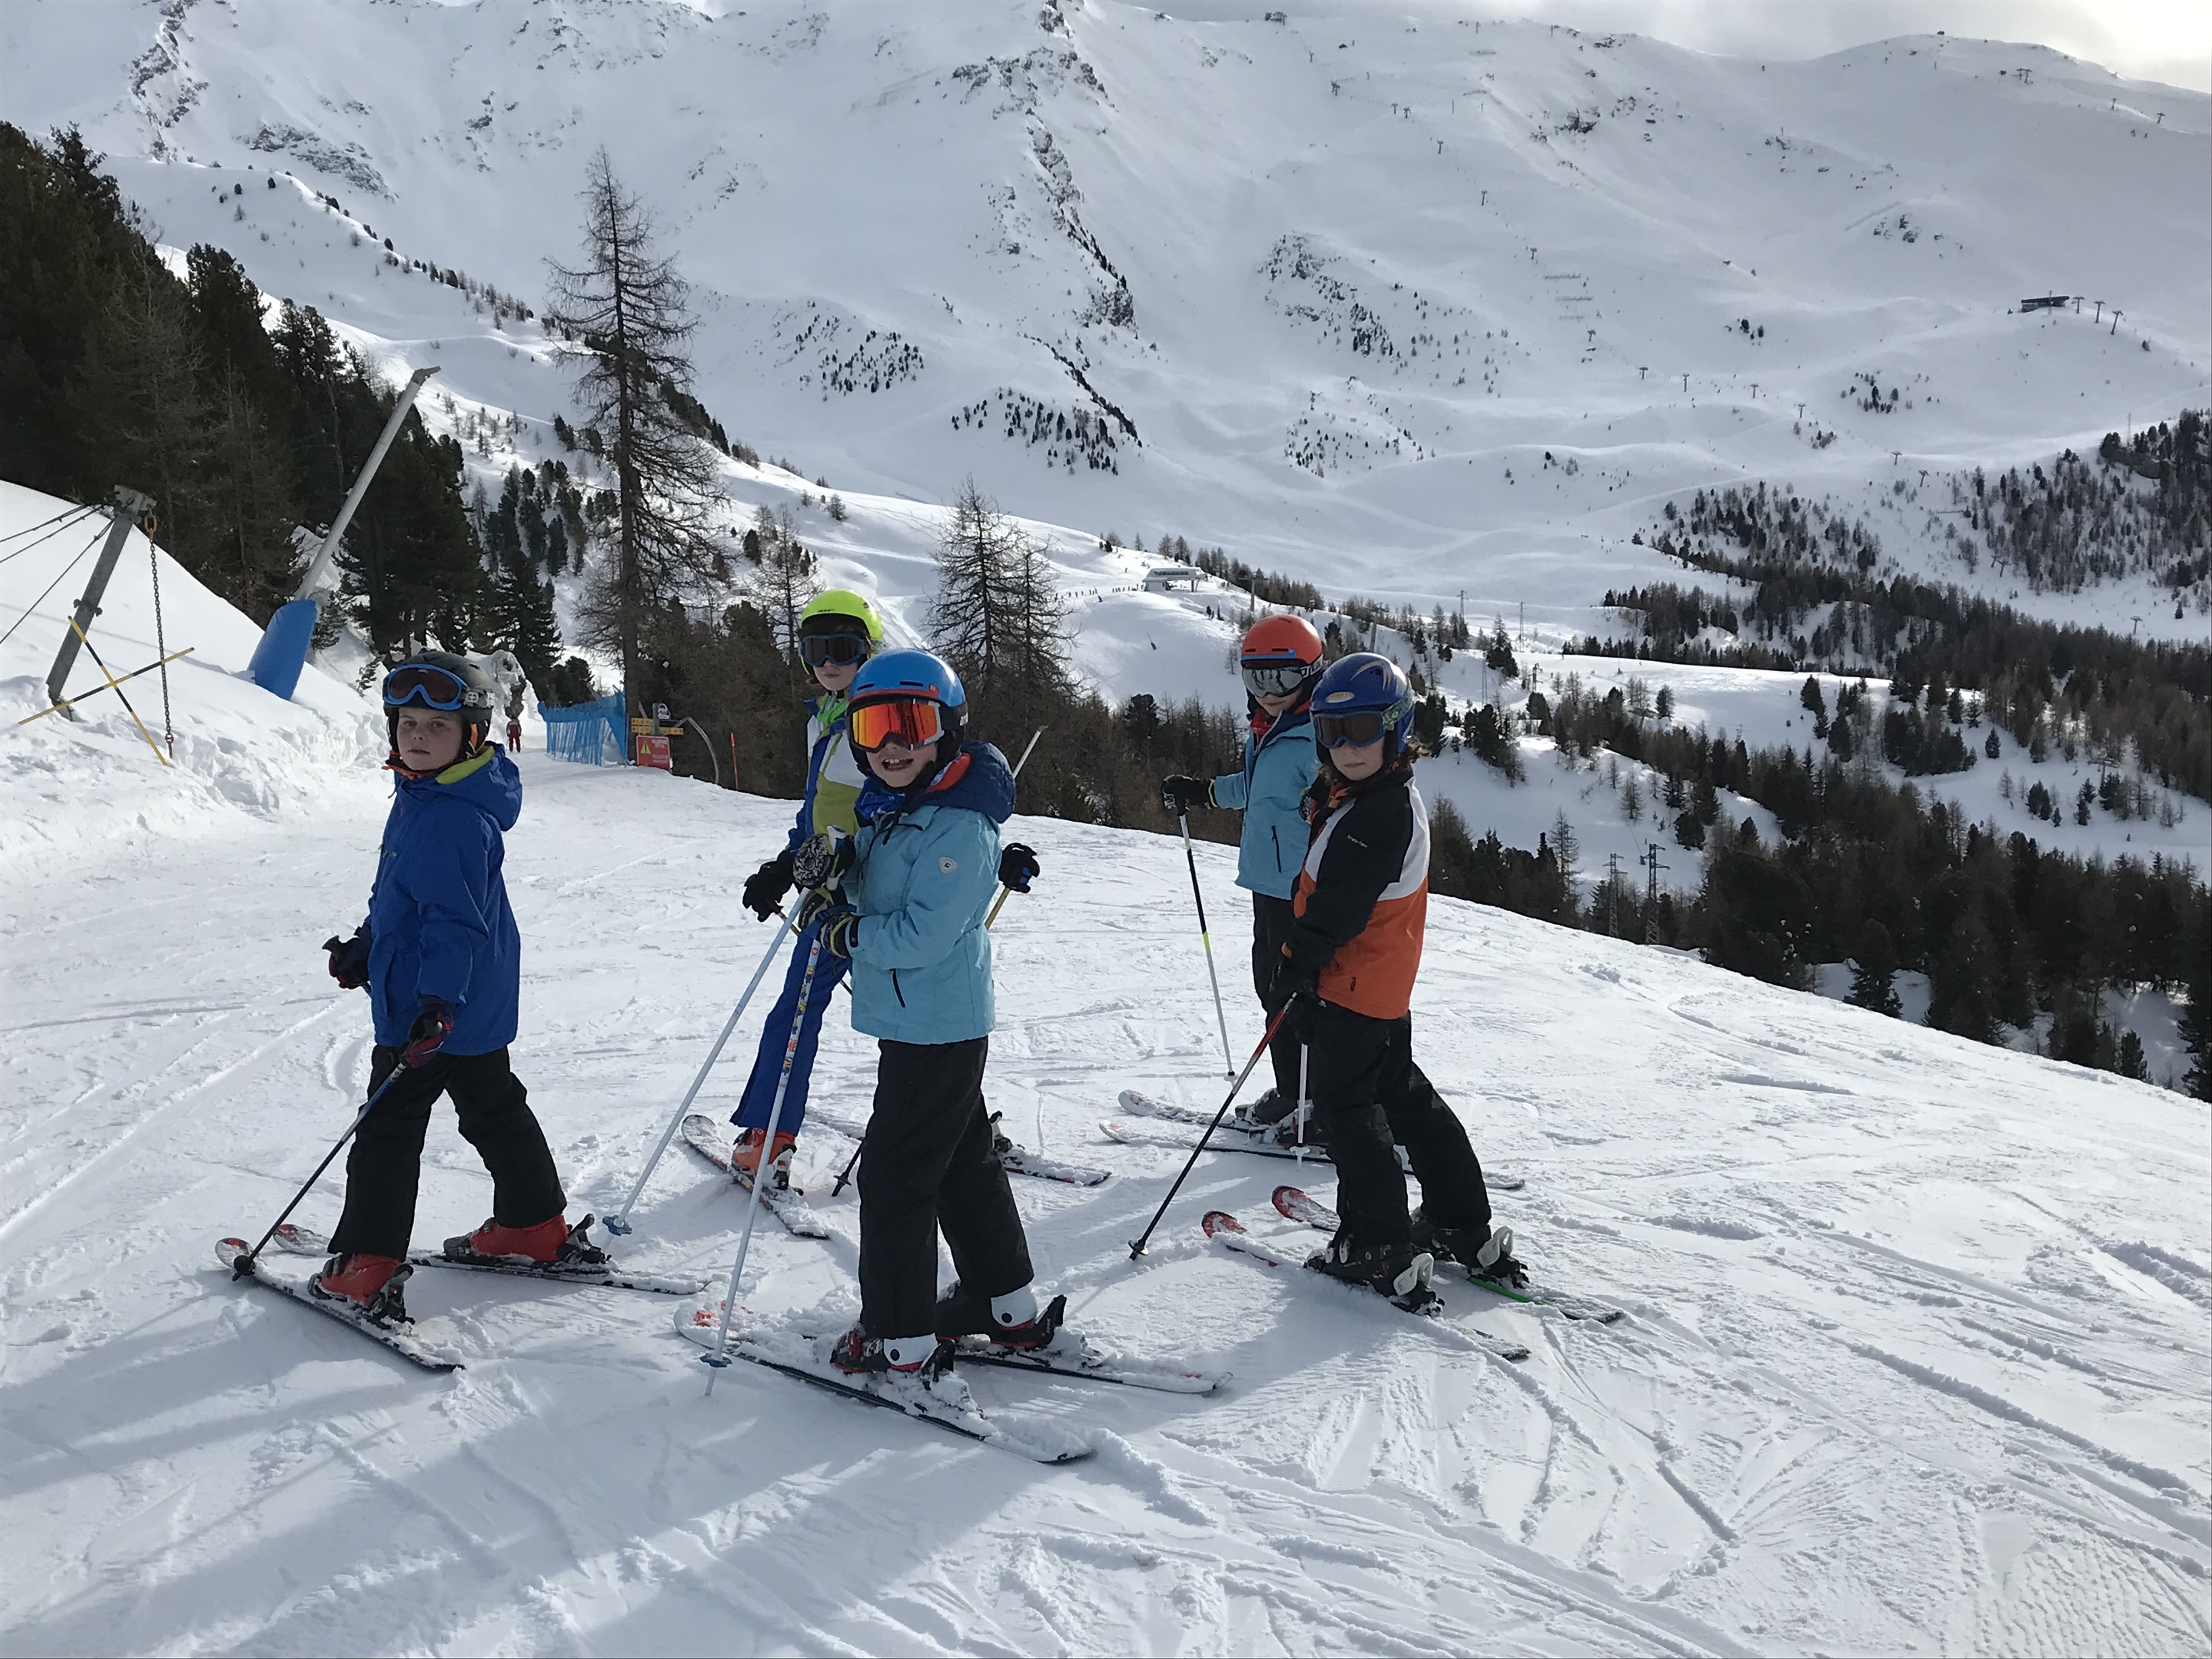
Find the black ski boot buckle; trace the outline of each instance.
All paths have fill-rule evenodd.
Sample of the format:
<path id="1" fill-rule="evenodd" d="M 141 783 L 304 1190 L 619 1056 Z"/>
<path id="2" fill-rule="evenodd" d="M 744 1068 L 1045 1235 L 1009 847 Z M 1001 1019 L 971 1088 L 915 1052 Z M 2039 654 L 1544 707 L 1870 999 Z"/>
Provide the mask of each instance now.
<path id="1" fill-rule="evenodd" d="M 605 1268 L 610 1262 L 605 1250 L 591 1243 L 586 1237 L 586 1231 L 597 1218 L 588 1213 L 571 1228 L 555 1260 L 560 1266 L 570 1267 Z"/>

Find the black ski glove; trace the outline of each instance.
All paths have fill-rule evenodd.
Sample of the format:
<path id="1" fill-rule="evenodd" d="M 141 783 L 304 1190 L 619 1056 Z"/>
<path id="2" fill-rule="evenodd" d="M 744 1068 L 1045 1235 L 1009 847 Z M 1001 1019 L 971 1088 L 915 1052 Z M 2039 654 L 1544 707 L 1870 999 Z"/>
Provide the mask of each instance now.
<path id="1" fill-rule="evenodd" d="M 836 894 L 818 888 L 808 891 L 797 908 L 793 921 L 794 930 L 802 933 L 831 909 L 843 907 L 843 902 Z"/>
<path id="2" fill-rule="evenodd" d="M 999 866 L 999 880 L 1001 885 L 1013 891 L 1026 894 L 1030 891 L 1030 883 L 1040 872 L 1041 867 L 1034 849 L 1023 843 L 1014 842 L 1004 846 Z"/>
<path id="3" fill-rule="evenodd" d="M 1184 775 L 1173 775 L 1162 780 L 1161 799 L 1165 811 L 1174 816 L 1184 816 L 1192 807 L 1212 805 L 1212 786 L 1209 781 Z"/>
<path id="4" fill-rule="evenodd" d="M 763 864 L 744 882 L 740 902 L 761 920 L 766 920 L 793 884 L 793 855 L 788 848 L 775 859 Z"/>
<path id="5" fill-rule="evenodd" d="M 820 939 L 823 949 L 835 957 L 849 959 L 857 937 L 859 915 L 849 906 L 840 903 L 829 907 L 823 917 Z"/>
<path id="6" fill-rule="evenodd" d="M 1285 1003 L 1303 998 L 1310 1000 L 1316 994 L 1321 967 L 1319 963 L 1304 962 L 1294 956 L 1285 955 L 1279 960 L 1272 975 L 1266 1003 L 1270 1009 L 1280 1009 Z"/>
<path id="7" fill-rule="evenodd" d="M 402 1052 L 402 1060 L 410 1067 L 418 1067 L 426 1063 L 438 1053 L 454 1026 L 453 1008 L 437 999 L 422 998 L 421 1010 L 410 1031 L 408 1042 Z"/>
<path id="8" fill-rule="evenodd" d="M 806 839 L 791 855 L 790 877 L 799 887 L 810 890 L 834 888 L 854 861 L 856 854 L 851 838 L 841 830 L 833 827 L 820 831 Z"/>
<path id="9" fill-rule="evenodd" d="M 329 953 L 328 971 L 342 989 L 362 988 L 368 981 L 371 941 L 370 930 L 364 925 L 348 940 L 335 935 L 324 942 L 323 948 Z"/>
<path id="10" fill-rule="evenodd" d="M 1270 1010 L 1288 1009 L 1281 1028 L 1284 1033 L 1304 1042 L 1309 1018 L 1319 1004 L 1317 981 L 1334 954 L 1334 947 L 1316 934 L 1299 926 L 1291 930 L 1271 979 L 1264 1006 Z"/>

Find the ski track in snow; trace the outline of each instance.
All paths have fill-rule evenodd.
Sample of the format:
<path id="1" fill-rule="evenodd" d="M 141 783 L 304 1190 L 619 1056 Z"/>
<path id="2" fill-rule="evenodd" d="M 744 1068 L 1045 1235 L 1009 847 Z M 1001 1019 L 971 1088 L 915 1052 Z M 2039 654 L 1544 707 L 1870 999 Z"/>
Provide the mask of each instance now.
<path id="1" fill-rule="evenodd" d="M 1419 1054 L 1491 1158 L 1530 1182 L 1498 1204 L 1544 1277 L 1629 1309 L 1614 1328 L 1576 1325 L 1443 1285 L 1451 1311 L 1430 1325 L 1207 1249 L 1195 1219 L 1217 1206 L 1293 1249 L 1314 1241 L 1269 1210 L 1278 1166 L 1230 1153 L 1202 1159 L 1143 1264 L 1127 1252 L 1181 1158 L 1096 1133 L 1123 1085 L 1209 1110 L 1218 1103 L 1218 1038 L 1172 841 L 1024 820 L 1046 876 L 1000 920 L 991 1099 L 1019 1139 L 1116 1171 L 1099 1189 L 1017 1181 L 1041 1275 L 1099 1341 L 1232 1370 L 1215 1397 L 1175 1397 L 982 1370 L 978 1401 L 1091 1434 L 1091 1461 L 1053 1470 L 843 1405 L 769 1374 L 705 1378 L 650 1298 L 478 1275 L 417 1273 L 410 1304 L 469 1368 L 437 1380 L 206 1266 L 208 1238 L 265 1221 L 343 1127 L 366 1075 L 366 1006 L 328 988 L 316 940 L 359 914 L 380 820 L 367 795 L 343 795 L 145 860 L 88 852 L 100 896 L 42 933 L 36 884 L 9 884 L 6 1109 L 3 1527 L 15 1560 L 0 1606 L 11 1650 L 1550 1651 L 1713 1653 L 1968 1647 L 2042 1651 L 2202 1651 L 2210 1638 L 2205 1160 L 2187 1103 L 1512 917 L 1439 901 L 1415 1013 Z M 516 1054 L 580 1211 L 619 1203 L 760 948 L 735 891 L 786 805 L 532 756 L 507 873 L 526 939 L 525 1021 Z M 853 1312 L 856 1200 L 827 1191 L 851 1144 L 828 1132 L 801 1138 L 801 1177 L 830 1241 L 757 1232 L 746 1305 L 828 1324 Z M 730 1187 L 672 1149 L 620 1250 L 640 1270 L 724 1275 L 742 1213 Z M 473 1224 L 489 1203 L 483 1174 L 441 1111 L 427 1146 L 417 1245 Z M 817 1095 L 849 1115 L 866 1107 L 874 1060 L 839 1006 L 823 1041 Z M 752 1014 L 700 1105 L 726 1115 L 750 1061 Z M 1529 1344 L 1518 1366 L 1469 1350 L 1475 1327 Z M 1204 880 L 1226 902 L 1231 855 L 1205 848 Z M 310 1225 L 336 1218 L 335 1181 L 301 1207 Z M 1255 1016 L 1231 987 L 1237 1040 Z"/>

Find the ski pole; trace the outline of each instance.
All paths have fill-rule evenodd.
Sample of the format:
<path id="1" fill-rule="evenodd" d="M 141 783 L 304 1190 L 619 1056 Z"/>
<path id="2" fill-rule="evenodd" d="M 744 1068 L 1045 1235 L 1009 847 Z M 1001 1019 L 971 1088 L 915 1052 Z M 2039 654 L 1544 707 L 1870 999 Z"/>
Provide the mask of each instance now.
<path id="1" fill-rule="evenodd" d="M 865 1144 L 865 1132 L 857 1140 L 853 1152 L 833 1184 L 832 1197 L 839 1196 L 850 1178 Z"/>
<path id="2" fill-rule="evenodd" d="M 1012 776 L 1017 780 L 1047 727 L 1037 728 L 1012 769 Z M 987 930 L 991 927 L 1007 898 L 1014 890 L 1003 886 L 985 919 L 984 926 Z"/>
<path id="3" fill-rule="evenodd" d="M 728 1334 L 743 1268 L 753 1234 L 763 1181 L 773 1178 L 770 1159 L 809 1003 L 811 986 L 823 947 L 819 931 L 811 942 L 795 1006 L 779 1079 L 762 1143 L 763 1155 L 756 1164 L 739 1246 L 732 1269 L 714 1352 L 701 1358 L 711 1366 L 706 1392 L 711 1396 L 715 1371 L 729 1364 L 726 1356 Z"/>
<path id="4" fill-rule="evenodd" d="M 683 1120 L 761 983 L 788 929 L 779 926 L 749 985 L 737 1002 L 717 1039 L 618 1212 L 606 1218 L 604 1224 L 611 1233 L 624 1237 L 633 1231 L 627 1217 L 638 1200 L 652 1172 L 667 1149 Z"/>
<path id="5" fill-rule="evenodd" d="M 1200 930 L 1224 1053 L 1224 1076 L 1233 1074 L 1233 1056 L 1226 1029 L 1225 1018 L 1210 940 L 1193 846 L 1188 828 L 1187 813 L 1179 813 L 1178 821 L 1183 840 Z"/>
<path id="6" fill-rule="evenodd" d="M 853 1153 L 833 1184 L 832 1198 L 841 1194 L 856 1164 L 865 1141 L 865 1131 Z M 983 926 L 987 931 L 992 927 L 1007 899 L 1014 890 L 1002 885 L 997 897 L 986 916 Z M 1018 778 L 1047 727 L 1037 728 L 1012 769 L 1012 776 Z M 845 981 L 847 990 L 850 991 L 850 981 Z"/>
<path id="7" fill-rule="evenodd" d="M 1261 1041 L 1241 1071 L 1237 1073 L 1230 1091 L 1155 1213 L 1139 1238 L 1129 1243 L 1132 1261 L 1144 1256 L 1148 1241 L 1210 1139 L 1230 1109 L 1241 1088 L 1260 1060 L 1297 999 L 1292 998 L 1274 1015 Z"/>
<path id="8" fill-rule="evenodd" d="M 1311 1109 L 1309 1085 L 1310 1045 L 1302 1043 L 1300 1054 L 1299 1097 L 1297 1106 L 1297 1161 L 1303 1165 L 1306 1153 L 1306 1128 Z"/>
<path id="9" fill-rule="evenodd" d="M 382 1082 L 374 1089 L 347 1128 L 307 1181 L 252 1249 L 233 1261 L 234 1277 L 243 1279 L 251 1274 L 258 1255 L 358 1129 L 367 1115 L 406 1068 L 403 1059 L 396 1061 Z"/>

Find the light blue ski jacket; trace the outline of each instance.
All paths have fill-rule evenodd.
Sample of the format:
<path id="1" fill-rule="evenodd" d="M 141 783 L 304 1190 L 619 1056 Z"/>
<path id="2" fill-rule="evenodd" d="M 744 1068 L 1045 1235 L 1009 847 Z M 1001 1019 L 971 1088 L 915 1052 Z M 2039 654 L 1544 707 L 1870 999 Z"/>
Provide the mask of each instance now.
<path id="1" fill-rule="evenodd" d="M 854 865 L 843 881 L 843 893 L 860 917 L 852 950 L 853 1025 L 866 1035 L 911 1044 L 945 1044 L 987 1036 L 995 1024 L 989 936 L 982 923 L 997 888 L 1001 824 L 1013 810 L 1013 778 L 1003 755 L 988 744 L 969 743 L 960 758 L 916 798 L 900 797 L 872 779 L 860 800 Z"/>
<path id="2" fill-rule="evenodd" d="M 1211 786 L 1213 805 L 1244 812 L 1237 884 L 1250 891 L 1289 900 L 1309 846 L 1309 829 L 1299 811 L 1301 798 L 1316 776 L 1317 765 L 1309 708 L 1303 705 L 1280 715 L 1262 738 L 1247 733 L 1243 769 L 1215 777 Z"/>

